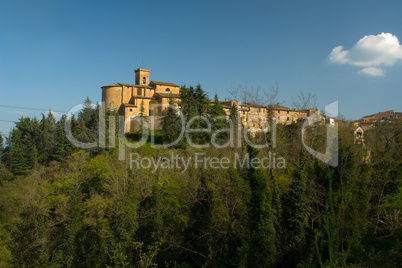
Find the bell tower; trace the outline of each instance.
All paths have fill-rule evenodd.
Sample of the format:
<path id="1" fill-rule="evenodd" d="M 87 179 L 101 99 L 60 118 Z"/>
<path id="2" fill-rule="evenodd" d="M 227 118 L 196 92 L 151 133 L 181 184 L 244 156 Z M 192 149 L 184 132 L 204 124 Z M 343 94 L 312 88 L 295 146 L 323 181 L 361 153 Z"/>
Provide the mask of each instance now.
<path id="1" fill-rule="evenodd" d="M 135 84 L 138 85 L 148 85 L 149 83 L 149 77 L 150 69 L 147 69 L 139 68 L 135 70 Z"/>

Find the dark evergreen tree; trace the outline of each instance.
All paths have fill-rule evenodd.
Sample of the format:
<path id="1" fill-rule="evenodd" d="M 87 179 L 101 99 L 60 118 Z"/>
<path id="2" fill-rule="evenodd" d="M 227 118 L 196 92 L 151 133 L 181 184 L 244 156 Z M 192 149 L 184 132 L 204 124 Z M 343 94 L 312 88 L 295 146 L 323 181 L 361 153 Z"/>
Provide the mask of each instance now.
<path id="1" fill-rule="evenodd" d="M 67 155 L 68 157 L 74 149 L 72 145 L 68 140 L 66 136 L 64 128 L 65 128 L 65 123 L 67 119 L 67 115 L 63 115 L 60 119 L 56 124 L 56 135 L 55 133 L 56 139 L 56 146 L 52 158 L 58 161 L 62 161 L 62 160 L 66 159 Z"/>
<path id="2" fill-rule="evenodd" d="M 293 265 L 299 263 L 304 256 L 303 250 L 306 243 L 306 238 L 308 223 L 310 209 L 309 208 L 309 203 L 307 189 L 307 177 L 305 153 L 303 147 L 301 147 L 299 163 L 292 182 L 291 187 L 287 201 L 287 206 L 288 212 L 286 216 L 286 223 L 289 237 L 287 246 L 289 254 L 289 258 L 286 260 Z"/>
<path id="3" fill-rule="evenodd" d="M 78 117 L 83 119 L 86 124 L 86 125 L 89 129 L 91 125 L 94 118 L 93 117 L 93 108 L 92 101 L 87 97 L 83 104 L 83 107 L 81 111 L 80 112 Z"/>
<path id="4" fill-rule="evenodd" d="M 162 216 L 161 212 L 164 204 L 161 204 L 161 189 L 157 182 L 152 185 L 152 191 L 151 195 L 144 199 L 139 205 L 139 227 L 137 231 L 137 241 L 143 242 L 146 247 L 157 241 L 162 239 L 162 229 L 163 225 L 162 220 Z"/>
<path id="5" fill-rule="evenodd" d="M 206 116 L 208 111 L 209 105 L 209 99 L 207 94 L 202 88 L 200 84 L 198 84 L 194 92 L 194 96 L 196 101 L 197 110 L 197 114 L 201 116 Z"/>
<path id="6" fill-rule="evenodd" d="M 275 217 L 275 222 L 274 226 L 277 234 L 281 233 L 282 217 L 282 202 L 281 191 L 277 182 L 277 180 L 273 173 L 273 169 L 271 167 L 270 171 L 270 175 L 272 183 L 272 189 L 273 193 L 272 206 Z"/>
<path id="7" fill-rule="evenodd" d="M 164 136 L 164 141 L 168 143 L 171 143 L 177 139 L 180 133 L 181 129 L 181 121 L 174 107 L 175 104 L 172 95 L 171 95 L 169 99 L 169 107 L 168 107 L 166 116 L 163 118 L 162 125 L 162 129 Z"/>
<path id="8" fill-rule="evenodd" d="M 20 131 L 14 129 L 10 134 L 11 146 L 11 165 L 10 169 L 13 174 L 17 176 L 21 176 L 26 175 L 27 171 L 26 160 L 26 151 L 21 140 L 21 135 Z"/>
<path id="9" fill-rule="evenodd" d="M 194 89 L 191 85 L 188 89 L 184 84 L 181 88 L 180 93 L 180 99 L 179 106 L 183 114 L 186 121 L 187 121 L 191 118 L 197 115 L 197 106 Z"/>
<path id="10" fill-rule="evenodd" d="M 233 142 L 234 146 L 238 146 L 239 135 L 241 135 L 241 121 L 238 109 L 236 104 L 234 102 L 233 104 L 230 111 L 229 119 L 232 123 L 231 126 L 233 129 L 232 128 L 233 138 Z"/>
<path id="11" fill-rule="evenodd" d="M 226 132 L 219 132 L 219 130 L 227 128 L 228 123 L 226 117 L 226 114 L 223 108 L 218 99 L 218 95 L 216 93 L 215 98 L 213 103 L 210 107 L 210 116 L 212 128 L 213 133 L 217 133 L 217 135 L 214 140 L 220 143 L 227 138 L 228 133 Z M 225 117 L 226 118 L 219 118 L 221 117 Z"/>
<path id="12" fill-rule="evenodd" d="M 28 151 L 27 156 L 27 161 L 26 159 L 27 164 L 27 168 L 30 169 L 34 169 L 38 167 L 39 166 L 38 161 L 38 151 L 35 144 L 33 144 L 32 148 Z"/>
<path id="13" fill-rule="evenodd" d="M 241 122 L 239 122 L 240 117 L 239 116 L 239 112 L 236 104 L 234 102 L 231 108 L 229 118 L 232 122 L 233 126 L 235 129 L 240 126 Z"/>
<path id="14" fill-rule="evenodd" d="M 56 140 L 56 122 L 54 116 L 50 110 L 47 117 L 42 113 L 42 119 L 40 123 L 40 137 L 37 148 L 39 149 L 39 163 L 47 163 L 52 160 L 55 160 L 51 157 L 55 154 Z"/>
<path id="15" fill-rule="evenodd" d="M 215 94 L 214 101 L 212 105 L 210 107 L 210 116 L 213 118 L 217 116 L 226 116 L 226 114 L 220 102 L 219 101 L 218 96 L 219 95 Z"/>
<path id="16" fill-rule="evenodd" d="M 3 144 L 4 140 L 2 135 L 0 132 L 0 165 L 2 162 L 2 158 L 4 149 L 4 145 Z"/>
<path id="17" fill-rule="evenodd" d="M 274 226 L 275 216 L 272 210 L 272 194 L 268 186 L 268 178 L 264 169 L 259 166 L 253 166 L 251 159 L 257 156 L 258 151 L 250 146 L 248 148 L 250 159 L 250 167 L 248 171 L 248 175 L 251 191 L 250 209 L 249 218 L 249 228 L 250 236 L 248 260 L 249 267 L 272 267 L 275 263 L 275 253 L 276 255 L 275 238 L 276 235 Z"/>
<path id="18" fill-rule="evenodd" d="M 212 190 L 208 189 L 204 175 L 201 179 L 201 188 L 198 189 L 197 200 L 191 210 L 188 226 L 185 232 L 182 250 L 179 255 L 178 260 L 178 264 L 189 264 L 193 267 L 206 267 L 211 259 L 211 243 L 212 239 L 211 234 L 212 212 L 213 208 L 213 194 Z"/>

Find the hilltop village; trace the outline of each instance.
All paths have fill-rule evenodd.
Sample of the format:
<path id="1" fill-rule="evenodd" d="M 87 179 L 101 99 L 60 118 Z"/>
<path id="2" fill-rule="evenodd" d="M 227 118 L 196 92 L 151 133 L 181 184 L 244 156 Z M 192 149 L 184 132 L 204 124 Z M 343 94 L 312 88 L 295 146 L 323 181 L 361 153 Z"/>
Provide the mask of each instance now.
<path id="1" fill-rule="evenodd" d="M 180 86 L 174 83 L 150 80 L 150 69 L 139 68 L 135 70 L 135 84 L 123 83 L 115 83 L 108 85 L 102 86 L 102 101 L 109 110 L 114 110 L 120 115 L 124 117 L 125 124 L 124 129 L 126 133 L 134 131 L 132 120 L 142 114 L 148 118 L 153 117 L 157 122 L 166 115 L 169 99 L 173 98 L 176 104 L 180 101 Z M 268 110 L 270 108 L 274 120 L 280 124 L 290 124 L 297 121 L 306 119 L 310 114 L 320 111 L 314 108 L 297 110 L 299 109 L 290 108 L 277 104 L 270 107 L 255 103 L 245 102 L 242 103 L 237 100 L 225 100 L 220 102 L 225 111 L 228 116 L 233 105 L 236 105 L 243 125 L 247 125 L 252 133 L 261 127 L 263 122 L 267 120 Z"/>

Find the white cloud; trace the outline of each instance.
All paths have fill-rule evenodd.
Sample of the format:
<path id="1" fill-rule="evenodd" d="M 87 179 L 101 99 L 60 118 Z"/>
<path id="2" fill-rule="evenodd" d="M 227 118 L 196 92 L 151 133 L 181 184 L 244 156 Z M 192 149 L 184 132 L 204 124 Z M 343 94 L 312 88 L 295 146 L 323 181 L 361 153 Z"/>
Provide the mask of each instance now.
<path id="1" fill-rule="evenodd" d="M 333 63 L 355 65 L 353 66 L 367 67 L 357 73 L 372 75 L 373 76 L 384 76 L 385 72 L 383 69 L 374 67 L 387 66 L 393 66 L 398 60 L 402 60 L 402 47 L 399 42 L 398 38 L 390 33 L 382 33 L 378 35 L 368 35 L 363 37 L 349 50 L 344 50 L 343 46 L 338 46 L 333 49 L 329 56 L 329 61 Z"/>
<path id="2" fill-rule="evenodd" d="M 385 76 L 385 70 L 384 70 L 380 68 L 374 67 L 367 67 L 363 69 L 359 71 L 358 70 L 358 74 L 365 74 L 373 76 Z"/>

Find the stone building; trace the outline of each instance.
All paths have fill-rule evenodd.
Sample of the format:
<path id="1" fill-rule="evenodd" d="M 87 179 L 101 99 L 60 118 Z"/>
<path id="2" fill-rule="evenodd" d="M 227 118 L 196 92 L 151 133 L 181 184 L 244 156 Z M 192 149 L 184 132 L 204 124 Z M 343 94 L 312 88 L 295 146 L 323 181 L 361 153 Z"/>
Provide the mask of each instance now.
<path id="1" fill-rule="evenodd" d="M 178 99 L 180 91 L 180 88 L 177 84 L 165 82 L 153 81 L 149 81 L 150 73 L 150 69 L 138 68 L 135 72 L 135 84 L 118 83 L 102 86 L 102 101 L 108 109 L 117 111 L 116 112 L 120 115 L 124 116 L 125 126 L 125 132 L 133 131 L 132 121 L 140 116 L 142 107 L 146 117 L 153 116 L 158 120 L 164 115 L 168 105 L 170 96 L 173 96 L 173 98 Z"/>
<path id="2" fill-rule="evenodd" d="M 177 84 L 165 82 L 154 81 L 150 81 L 150 69 L 138 68 L 135 72 L 135 84 L 118 83 L 102 86 L 102 101 L 108 109 L 114 110 L 120 115 L 124 117 L 125 124 L 124 128 L 125 132 L 131 132 L 137 130 L 133 123 L 141 115 L 141 108 L 149 123 L 151 117 L 156 124 L 147 124 L 152 128 L 157 128 L 166 111 L 171 96 L 177 103 L 179 100 L 180 92 L 180 88 Z M 251 132 L 265 129 L 269 113 L 276 122 L 282 124 L 290 124 L 305 119 L 313 113 L 320 112 L 316 109 L 308 109 L 298 110 L 280 105 L 266 106 L 248 102 L 240 103 L 236 100 L 226 100 L 220 102 L 228 116 L 233 105 L 237 106 L 243 127 L 247 125 Z"/>

